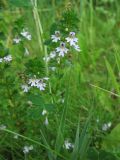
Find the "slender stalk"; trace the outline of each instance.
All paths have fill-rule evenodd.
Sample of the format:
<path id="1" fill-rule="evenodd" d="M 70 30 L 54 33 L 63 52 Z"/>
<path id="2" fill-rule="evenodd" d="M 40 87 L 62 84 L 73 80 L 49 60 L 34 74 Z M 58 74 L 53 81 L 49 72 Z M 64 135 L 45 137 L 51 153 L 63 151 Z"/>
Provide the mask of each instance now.
<path id="1" fill-rule="evenodd" d="M 38 39 L 40 50 L 41 51 L 43 51 L 43 45 L 42 36 L 43 32 L 42 27 L 40 20 L 40 19 L 37 8 L 37 1 L 35 0 L 36 1 L 32 0 L 31 1 L 31 2 L 33 6 L 33 14 L 36 26 Z"/>
<path id="2" fill-rule="evenodd" d="M 92 46 L 93 42 L 93 0 L 90 0 L 90 43 Z"/>
<path id="3" fill-rule="evenodd" d="M 40 19 L 40 17 L 38 11 L 37 0 L 31 0 L 33 7 L 33 12 L 36 25 L 38 38 L 39 42 L 39 45 L 42 52 L 44 51 L 46 59 L 48 55 L 47 52 L 47 46 L 44 45 L 43 42 L 44 41 L 43 36 L 43 32 L 42 25 Z M 49 62 L 45 61 L 46 71 L 46 76 L 49 77 L 49 72 L 48 63 Z M 50 95 L 52 95 L 51 83 L 49 81 L 49 89 Z M 51 96 L 51 102 L 53 103 L 53 99 Z"/>
<path id="4" fill-rule="evenodd" d="M 115 93 L 105 89 L 100 87 L 93 84 L 91 84 L 89 85 L 95 88 L 99 89 L 108 93 L 110 93 L 110 94 L 120 98 L 120 95 L 119 95 Z"/>

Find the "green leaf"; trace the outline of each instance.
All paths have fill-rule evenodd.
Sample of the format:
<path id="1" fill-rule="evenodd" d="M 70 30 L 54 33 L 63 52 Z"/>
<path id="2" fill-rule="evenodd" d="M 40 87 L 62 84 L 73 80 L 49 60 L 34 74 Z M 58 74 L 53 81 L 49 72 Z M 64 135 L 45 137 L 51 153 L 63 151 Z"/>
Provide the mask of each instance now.
<path id="1" fill-rule="evenodd" d="M 76 132 L 76 136 L 75 140 L 74 147 L 71 157 L 71 160 L 78 159 L 79 153 L 79 144 L 80 136 L 79 138 L 80 134 L 80 129 L 79 124 L 80 126 L 80 121 L 79 119 L 78 126 Z"/>
<path id="2" fill-rule="evenodd" d="M 118 94 L 119 92 L 120 94 L 119 85 L 116 80 L 116 76 L 115 76 L 113 68 L 109 62 L 108 62 L 106 58 L 105 61 L 108 71 L 109 74 L 113 84 Z"/>
<path id="3" fill-rule="evenodd" d="M 113 154 L 104 150 L 100 150 L 99 152 L 94 148 L 90 148 L 88 151 L 88 159 L 91 160 L 118 160 L 118 158 Z"/>
<path id="4" fill-rule="evenodd" d="M 120 148 L 119 150 L 120 146 L 120 124 L 119 124 L 114 128 L 113 129 L 110 134 L 106 136 L 103 142 L 102 147 L 104 149 L 108 151 L 112 151 L 110 152 L 114 151 L 119 152 L 120 155 Z"/>
<path id="5" fill-rule="evenodd" d="M 26 1 L 20 0 L 9 0 L 10 5 L 17 7 L 31 7 L 32 5 L 30 0 L 24 0 Z"/>
<path id="6" fill-rule="evenodd" d="M 40 78 L 44 76 L 45 72 L 45 68 L 44 64 L 42 60 L 40 60 L 40 57 L 35 57 L 37 58 L 31 59 L 25 64 L 26 68 L 26 74 L 33 76 L 35 75 Z"/>
<path id="7" fill-rule="evenodd" d="M 39 106 L 43 106 L 44 109 L 44 104 L 45 104 L 43 99 L 41 95 L 32 95 L 32 94 L 28 96 L 28 100 L 32 102 L 33 105 Z"/>

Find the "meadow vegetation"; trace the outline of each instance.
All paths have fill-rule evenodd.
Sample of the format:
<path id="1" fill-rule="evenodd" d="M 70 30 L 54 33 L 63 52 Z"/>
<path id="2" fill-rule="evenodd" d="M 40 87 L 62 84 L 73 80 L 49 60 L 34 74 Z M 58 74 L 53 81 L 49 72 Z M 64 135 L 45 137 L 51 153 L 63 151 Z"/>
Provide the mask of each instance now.
<path id="1" fill-rule="evenodd" d="M 0 3 L 0 160 L 120 160 L 120 54 L 120 0 L 1 0 Z"/>

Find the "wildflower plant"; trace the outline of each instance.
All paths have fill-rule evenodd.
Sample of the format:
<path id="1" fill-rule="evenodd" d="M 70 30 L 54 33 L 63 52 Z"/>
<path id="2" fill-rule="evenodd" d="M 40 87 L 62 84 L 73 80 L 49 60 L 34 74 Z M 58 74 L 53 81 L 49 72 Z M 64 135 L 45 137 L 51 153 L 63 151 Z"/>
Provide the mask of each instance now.
<path id="1" fill-rule="evenodd" d="M 114 69 L 116 74 L 119 70 L 119 47 L 114 43 L 117 41 L 116 36 L 114 42 L 111 47 L 99 48 L 91 35 L 94 30 L 94 20 L 100 25 L 101 21 L 97 21 L 94 17 L 93 2 L 72 2 L 77 6 L 62 7 L 67 1 L 52 1 L 47 4 L 48 1 L 27 0 L 25 1 L 18 0 L 2 1 L 0 3 L 3 6 L 8 3 L 11 7 L 9 11 L 0 12 L 0 61 L 0 136 L 1 140 L 0 147 L 0 159 L 29 159 L 33 160 L 42 159 L 55 160 L 59 159 L 82 160 L 104 159 L 117 160 L 120 154 L 119 149 L 120 130 L 119 117 L 119 85 L 114 74 Z M 108 36 L 117 24 L 111 25 L 108 27 L 104 24 L 102 29 L 107 31 L 102 33 L 97 27 L 95 31 L 99 31 L 96 37 L 102 36 L 101 44 L 104 44 L 103 37 Z M 104 66 L 100 61 L 103 53 L 106 54 L 106 52 L 110 53 L 109 58 L 113 61 L 110 54 L 114 51 L 116 62 L 113 69 L 105 57 Z M 104 86 L 116 88 L 114 93 L 99 87 L 91 88 L 90 82 L 95 82 L 97 79 L 96 83 L 109 81 L 108 85 Z M 99 74 L 99 66 L 105 67 L 106 63 L 106 68 L 103 73 L 108 73 L 107 78 L 102 75 L 102 69 Z M 92 39 L 96 46 L 87 46 Z M 79 13 L 79 4 L 84 6 L 85 11 L 80 9 L 80 16 Z M 64 13 L 60 15 L 59 10 L 64 11 Z M 44 10 L 41 4 L 46 4 Z M 57 16 L 56 20 L 51 18 Z M 96 38 L 98 44 L 100 39 Z M 88 37 L 90 31 L 90 41 Z M 111 95 L 106 97 L 106 93 Z M 47 5 L 52 8 L 46 8 Z M 110 46 L 111 41 L 107 44 Z M 109 74 L 111 79 L 109 80 Z"/>
<path id="2" fill-rule="evenodd" d="M 59 63 L 59 59 L 58 61 L 59 58 L 61 62 L 63 57 L 64 58 L 64 61 L 67 60 L 69 61 L 69 57 L 74 54 L 75 51 L 79 52 L 81 51 L 80 48 L 78 40 L 79 39 L 75 36 L 78 34 L 79 30 L 78 28 L 79 20 L 75 12 L 71 9 L 66 9 L 66 10 L 59 20 L 54 24 L 52 25 L 51 30 L 51 36 L 49 40 L 44 43 L 48 45 L 48 56 L 43 58 L 45 60 L 50 63 L 51 61 L 55 61 L 55 62 Z M 65 59 L 64 57 L 66 57 L 66 59 Z"/>

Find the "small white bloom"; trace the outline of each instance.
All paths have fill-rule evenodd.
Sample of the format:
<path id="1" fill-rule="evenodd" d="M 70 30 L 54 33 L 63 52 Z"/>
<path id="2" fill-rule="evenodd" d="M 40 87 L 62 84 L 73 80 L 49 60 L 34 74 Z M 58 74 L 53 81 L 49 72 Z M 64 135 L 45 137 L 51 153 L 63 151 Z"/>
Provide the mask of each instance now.
<path id="1" fill-rule="evenodd" d="M 58 42 L 60 39 L 60 31 L 55 31 L 55 35 L 51 35 L 52 42 Z"/>
<path id="2" fill-rule="evenodd" d="M 23 90 L 23 92 L 28 92 L 30 89 L 31 88 L 27 85 L 22 85 L 21 87 Z"/>
<path id="3" fill-rule="evenodd" d="M 28 49 L 26 47 L 25 50 L 24 55 L 27 56 L 30 54 Z"/>
<path id="4" fill-rule="evenodd" d="M 46 117 L 44 123 L 46 126 L 50 123 L 49 122 L 47 116 Z"/>
<path id="5" fill-rule="evenodd" d="M 29 79 L 28 85 L 29 84 L 32 86 L 37 86 L 37 83 L 40 81 L 34 78 L 30 78 L 32 79 Z"/>
<path id="6" fill-rule="evenodd" d="M 49 80 L 49 78 L 47 77 L 42 78 L 45 80 Z"/>
<path id="7" fill-rule="evenodd" d="M 31 146 L 33 145 L 29 146 L 29 150 L 33 150 L 33 146 Z"/>
<path id="8" fill-rule="evenodd" d="M 110 122 L 107 124 L 109 128 L 111 127 L 112 123 Z"/>
<path id="9" fill-rule="evenodd" d="M 69 150 L 70 149 L 74 148 L 74 145 L 67 140 L 65 140 L 64 145 L 65 149 Z"/>
<path id="10" fill-rule="evenodd" d="M 45 109 L 43 109 L 42 114 L 43 116 L 47 114 L 47 110 Z"/>
<path id="11" fill-rule="evenodd" d="M 39 80 L 39 81 L 36 86 L 36 87 L 40 89 L 40 91 L 41 91 L 45 90 L 46 84 L 42 81 L 44 80 Z"/>
<path id="12" fill-rule="evenodd" d="M 6 129 L 6 126 L 2 124 L 1 126 L 0 124 L 0 130 L 2 130 Z"/>
<path id="13" fill-rule="evenodd" d="M 33 105 L 32 101 L 27 101 L 27 103 L 30 107 L 31 106 Z"/>
<path id="14" fill-rule="evenodd" d="M 103 124 L 102 129 L 104 131 L 106 131 L 111 127 L 112 123 L 110 122 Z"/>
<path id="15" fill-rule="evenodd" d="M 21 33 L 22 36 L 29 40 L 33 39 L 32 38 L 31 34 L 27 31 L 26 32 L 24 28 L 23 31 Z"/>
<path id="16" fill-rule="evenodd" d="M 14 37 L 13 42 L 16 44 L 20 43 L 21 39 L 22 38 L 15 38 Z"/>
<path id="17" fill-rule="evenodd" d="M 99 118 L 97 118 L 96 121 L 98 124 L 100 122 Z"/>
<path id="18" fill-rule="evenodd" d="M 50 54 L 50 58 L 55 58 L 56 56 L 56 52 L 54 51 L 53 50 Z"/>
<path id="19" fill-rule="evenodd" d="M 60 64 L 60 58 L 58 56 L 57 60 L 57 63 Z"/>
<path id="20" fill-rule="evenodd" d="M 29 147 L 28 146 L 24 146 L 23 150 L 24 154 L 30 153 L 29 152 Z"/>
<path id="21" fill-rule="evenodd" d="M 49 62 L 50 58 L 48 55 L 47 57 L 43 57 L 43 60 L 47 62 Z"/>
<path id="22" fill-rule="evenodd" d="M 65 100 L 63 99 L 61 99 L 61 101 L 63 104 Z"/>
<path id="23" fill-rule="evenodd" d="M 75 32 L 70 32 L 69 35 L 70 36 L 66 38 L 67 42 L 71 43 L 70 44 L 70 46 L 74 46 L 78 41 L 78 38 L 75 37 Z"/>
<path id="24" fill-rule="evenodd" d="M 29 33 L 26 37 L 27 40 L 28 38 L 29 42 L 32 38 L 32 37 Z"/>
<path id="25" fill-rule="evenodd" d="M 67 51 L 69 50 L 65 47 L 65 43 L 63 42 L 61 42 L 60 45 L 61 46 L 56 48 L 56 52 L 57 52 L 60 54 L 58 55 L 64 57 L 65 53 L 69 52 Z"/>
<path id="26" fill-rule="evenodd" d="M 16 133 L 13 138 L 16 139 L 18 139 L 18 135 Z"/>
<path id="27" fill-rule="evenodd" d="M 23 30 L 20 34 L 24 37 L 26 37 L 28 33 L 27 30 L 26 32 L 24 28 Z"/>
<path id="28" fill-rule="evenodd" d="M 32 149 L 33 151 L 33 146 L 32 145 L 30 146 L 24 146 L 23 150 L 24 154 L 25 154 L 29 153 Z"/>
<path id="29" fill-rule="evenodd" d="M 56 67 L 50 67 L 48 68 L 52 71 L 55 71 L 56 69 Z"/>
<path id="30" fill-rule="evenodd" d="M 2 63 L 3 59 L 4 58 L 0 58 L 0 63 Z"/>
<path id="31" fill-rule="evenodd" d="M 3 58 L 5 62 L 8 62 L 12 61 L 12 56 L 10 55 L 8 55 Z"/>
<path id="32" fill-rule="evenodd" d="M 79 52 L 81 51 L 80 47 L 79 46 L 75 44 L 74 47 L 75 50 Z"/>

